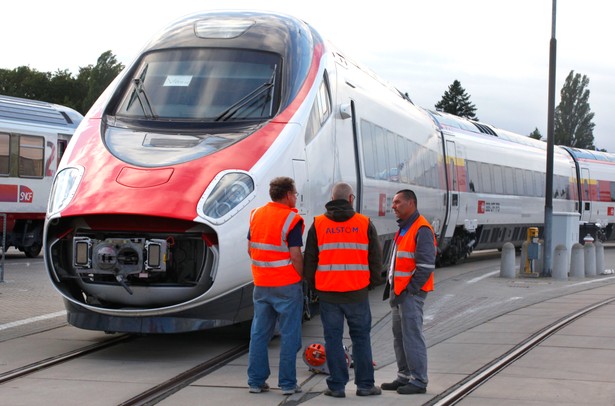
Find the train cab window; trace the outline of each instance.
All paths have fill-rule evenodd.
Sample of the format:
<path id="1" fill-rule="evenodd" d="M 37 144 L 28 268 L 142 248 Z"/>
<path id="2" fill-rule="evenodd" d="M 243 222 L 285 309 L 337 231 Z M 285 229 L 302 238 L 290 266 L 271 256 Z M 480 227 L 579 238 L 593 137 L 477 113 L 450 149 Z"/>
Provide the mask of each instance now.
<path id="1" fill-rule="evenodd" d="M 0 133 L 0 175 L 6 176 L 10 174 L 10 135 L 5 133 Z"/>
<path id="2" fill-rule="evenodd" d="M 191 121 L 222 122 L 242 120 L 260 121 L 272 118 L 277 111 L 279 95 L 278 86 L 281 61 L 279 55 L 266 52 L 245 50 L 241 52 L 225 49 L 208 49 L 180 48 L 146 54 L 129 80 L 125 81 L 122 98 L 112 113 L 126 119 L 145 119 L 150 122 L 171 121 Z"/>
<path id="3" fill-rule="evenodd" d="M 306 128 L 305 137 L 305 143 L 306 145 L 313 140 L 316 135 L 322 127 L 331 114 L 331 100 L 328 82 L 326 73 L 325 73 L 312 107 Z"/>
<path id="4" fill-rule="evenodd" d="M 19 177 L 43 177 L 44 148 L 45 146 L 43 137 L 21 135 L 19 139 Z"/>

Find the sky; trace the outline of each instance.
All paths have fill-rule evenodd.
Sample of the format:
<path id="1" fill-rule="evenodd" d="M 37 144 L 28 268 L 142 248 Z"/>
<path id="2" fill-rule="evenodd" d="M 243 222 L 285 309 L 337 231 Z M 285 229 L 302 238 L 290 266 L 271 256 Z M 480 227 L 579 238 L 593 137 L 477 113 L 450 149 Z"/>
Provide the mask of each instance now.
<path id="1" fill-rule="evenodd" d="M 527 136 L 536 128 L 546 139 L 548 115 L 549 51 L 553 28 L 553 0 L 383 0 L 366 2 L 350 0 L 174 0 L 167 2 L 136 0 L 107 0 L 99 2 L 85 2 L 81 0 L 31 0 L 7 3 L 3 8 L 0 30 L 0 69 L 11 69 L 24 65 L 45 73 L 68 69 L 76 75 L 81 67 L 95 65 L 98 57 L 105 51 L 111 51 L 122 64 L 128 65 L 155 34 L 177 19 L 192 13 L 226 9 L 264 10 L 290 14 L 305 21 L 350 57 L 369 68 L 403 92 L 407 92 L 415 104 L 432 109 L 455 79 L 459 81 L 477 108 L 476 113 L 480 121 Z M 595 112 L 594 145 L 615 153 L 615 31 L 608 0 L 558 0 L 556 10 L 555 38 L 557 42 L 555 104 L 559 103 L 561 89 L 570 70 L 588 76 L 591 112 Z"/>

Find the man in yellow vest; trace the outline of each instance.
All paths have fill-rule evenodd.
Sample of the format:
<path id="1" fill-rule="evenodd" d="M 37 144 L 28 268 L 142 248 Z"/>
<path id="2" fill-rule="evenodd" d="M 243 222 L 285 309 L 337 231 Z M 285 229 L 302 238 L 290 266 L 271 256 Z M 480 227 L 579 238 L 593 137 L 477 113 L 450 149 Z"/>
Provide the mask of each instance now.
<path id="1" fill-rule="evenodd" d="M 354 211 L 353 206 L 354 198 L 352 187 L 346 183 L 337 183 L 332 190 L 332 200 L 326 204 L 326 213 L 315 217 L 313 224 L 308 232 L 306 243 L 304 272 L 306 280 L 319 297 L 321 319 L 324 332 L 326 360 L 330 375 L 327 379 L 328 388 L 323 394 L 339 398 L 345 397 L 345 386 L 349 380 L 349 371 L 343 344 L 344 318 L 347 322 L 352 343 L 352 355 L 354 364 L 356 391 L 357 396 L 381 395 L 381 389 L 374 385 L 374 371 L 371 346 L 371 314 L 368 296 L 368 289 L 381 283 L 382 257 L 377 232 L 369 218 Z"/>
<path id="2" fill-rule="evenodd" d="M 301 347 L 301 329 L 303 305 L 302 275 L 303 271 L 303 258 L 301 252 L 304 223 L 296 208 L 297 193 L 293 179 L 286 177 L 279 177 L 271 180 L 269 193 L 273 201 L 252 211 L 250 219 L 248 252 L 252 261 L 252 270 L 254 282 L 253 300 L 254 306 L 254 317 L 252 321 L 248 365 L 248 384 L 250 393 L 268 392 L 269 386 L 266 381 L 270 374 L 268 355 L 268 345 L 274 333 L 275 325 L 278 320 L 281 341 L 278 384 L 285 396 L 301 392 L 296 380 L 296 356 Z"/>
<path id="3" fill-rule="evenodd" d="M 393 197 L 392 208 L 398 218 L 399 230 L 395 236 L 395 242 L 387 286 L 384 293 L 385 299 L 389 297 L 392 310 L 392 327 L 394 339 L 394 348 L 398 369 L 397 377 L 394 381 L 380 385 L 383 390 L 394 390 L 401 394 L 418 394 L 425 393 L 428 382 L 427 369 L 427 351 L 423 331 L 423 306 L 428 292 L 433 290 L 433 286 L 436 252 L 436 242 L 433 230 L 429 222 L 417 211 L 417 198 L 413 191 L 404 188 Z"/>

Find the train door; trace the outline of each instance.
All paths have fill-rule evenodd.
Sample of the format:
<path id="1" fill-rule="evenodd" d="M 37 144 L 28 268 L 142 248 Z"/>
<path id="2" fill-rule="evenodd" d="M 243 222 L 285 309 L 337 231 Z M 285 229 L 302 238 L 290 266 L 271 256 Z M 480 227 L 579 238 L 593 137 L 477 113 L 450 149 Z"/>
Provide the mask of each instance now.
<path id="1" fill-rule="evenodd" d="M 305 160 L 301 160 L 293 159 L 292 163 L 293 167 L 293 177 L 298 194 L 296 208 L 299 214 L 304 216 L 308 213 L 306 207 L 308 206 L 307 197 L 310 195 L 307 192 L 308 188 L 307 181 L 307 173 Z"/>
<path id="2" fill-rule="evenodd" d="M 447 185 L 446 189 L 448 196 L 446 207 L 448 214 L 446 224 L 453 225 L 447 228 L 447 237 L 452 237 L 459 214 L 460 201 L 459 190 L 459 176 L 456 164 L 458 160 L 455 142 L 450 140 L 446 140 L 446 161 L 447 181 Z"/>
<path id="3" fill-rule="evenodd" d="M 581 222 L 585 222 L 590 220 L 591 216 L 592 207 L 592 195 L 590 177 L 590 173 L 588 168 L 581 168 L 581 180 L 580 178 L 581 186 L 581 194 L 580 198 L 581 206 Z"/>

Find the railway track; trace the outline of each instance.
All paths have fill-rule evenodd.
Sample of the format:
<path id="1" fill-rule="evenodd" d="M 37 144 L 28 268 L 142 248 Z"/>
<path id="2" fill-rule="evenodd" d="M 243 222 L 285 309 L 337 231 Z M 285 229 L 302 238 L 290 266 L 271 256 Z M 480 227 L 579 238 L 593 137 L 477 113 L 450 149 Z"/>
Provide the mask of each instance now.
<path id="1" fill-rule="evenodd" d="M 566 326 L 580 319 L 589 313 L 599 308 L 609 304 L 615 302 L 615 298 L 611 298 L 593 304 L 582 309 L 571 313 L 548 326 L 527 339 L 520 343 L 511 350 L 499 358 L 489 363 L 479 370 L 469 376 L 459 383 L 451 387 L 430 401 L 424 404 L 424 406 L 451 406 L 458 403 L 479 387 L 496 376 L 507 367 L 530 352 L 548 338 Z"/>

